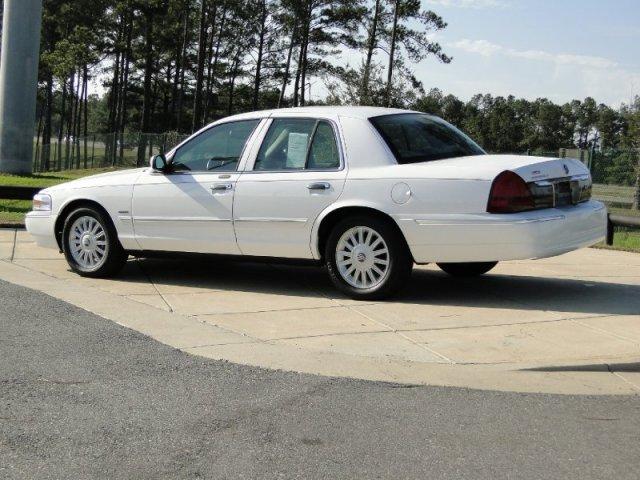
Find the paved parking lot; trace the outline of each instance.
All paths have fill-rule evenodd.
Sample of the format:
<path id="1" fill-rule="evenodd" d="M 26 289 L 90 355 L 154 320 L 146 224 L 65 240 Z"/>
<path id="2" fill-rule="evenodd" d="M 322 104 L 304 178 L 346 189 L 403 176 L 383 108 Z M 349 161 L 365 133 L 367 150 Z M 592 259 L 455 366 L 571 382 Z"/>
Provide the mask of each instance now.
<path id="1" fill-rule="evenodd" d="M 0 479 L 105 479 L 209 478 L 250 479 L 357 479 L 361 478 L 487 480 L 500 478 L 537 479 L 545 478 L 638 480 L 640 473 L 640 433 L 639 397 L 626 395 L 606 396 L 528 394 L 427 386 L 412 386 L 273 371 L 202 358 L 165 346 L 143 335 L 41 293 L 0 281 L 0 439 Z"/>
<path id="2" fill-rule="evenodd" d="M 452 279 L 431 266 L 416 268 L 408 291 L 394 301 L 365 303 L 348 300 L 333 289 L 324 271 L 319 268 L 215 261 L 159 260 L 131 260 L 119 278 L 111 280 L 85 280 L 70 272 L 61 254 L 36 247 L 26 232 L 0 231 L 0 278 L 50 294 L 146 334 L 162 342 L 200 356 L 258 366 L 311 373 L 416 384 L 434 384 L 511 391 L 565 393 L 612 394 L 640 394 L 640 254 L 588 249 L 541 261 L 505 262 L 481 279 Z"/>

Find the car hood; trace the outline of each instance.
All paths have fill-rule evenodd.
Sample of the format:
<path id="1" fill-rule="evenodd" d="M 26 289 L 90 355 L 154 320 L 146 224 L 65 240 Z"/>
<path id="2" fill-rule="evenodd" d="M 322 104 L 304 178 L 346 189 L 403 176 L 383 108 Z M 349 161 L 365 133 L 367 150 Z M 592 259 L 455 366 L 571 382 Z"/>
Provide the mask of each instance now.
<path id="1" fill-rule="evenodd" d="M 47 188 L 43 192 L 45 193 L 63 190 L 87 188 L 91 187 L 133 185 L 138 177 L 146 168 L 137 168 L 133 169 L 121 170 L 93 175 L 85 177 L 75 180 L 63 183 Z"/>
<path id="2" fill-rule="evenodd" d="M 512 171 L 520 176 L 527 182 L 578 175 L 589 174 L 589 170 L 583 163 L 576 159 L 510 155 L 480 155 L 440 160 L 413 164 L 399 165 L 403 171 L 403 175 L 416 177 L 482 180 L 492 181 L 497 175 L 506 170 Z"/>

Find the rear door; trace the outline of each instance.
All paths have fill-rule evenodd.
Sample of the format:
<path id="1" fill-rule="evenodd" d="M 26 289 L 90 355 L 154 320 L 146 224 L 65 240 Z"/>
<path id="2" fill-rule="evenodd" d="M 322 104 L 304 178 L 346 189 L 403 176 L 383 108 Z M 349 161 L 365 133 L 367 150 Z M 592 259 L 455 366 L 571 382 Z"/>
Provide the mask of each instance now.
<path id="1" fill-rule="evenodd" d="M 288 258 L 312 258 L 310 246 L 311 230 L 316 218 L 324 209 L 337 200 L 343 189 L 346 175 L 338 124 L 334 119 L 303 116 L 288 116 L 271 119 L 254 161 L 238 180 L 234 204 L 234 223 L 238 245 L 242 253 L 246 255 L 283 257 Z"/>

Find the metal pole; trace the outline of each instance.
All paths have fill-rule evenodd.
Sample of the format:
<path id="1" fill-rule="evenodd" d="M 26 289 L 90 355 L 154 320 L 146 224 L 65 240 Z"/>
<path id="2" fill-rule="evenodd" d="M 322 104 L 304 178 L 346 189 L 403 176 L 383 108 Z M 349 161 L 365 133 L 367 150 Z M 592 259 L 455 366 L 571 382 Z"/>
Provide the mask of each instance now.
<path id="1" fill-rule="evenodd" d="M 2 58 L 0 62 L 0 172 L 15 173 L 31 173 L 33 157 L 33 138 L 35 123 L 37 86 L 42 9 L 42 0 L 4 0 L 4 12 L 2 38 Z"/>

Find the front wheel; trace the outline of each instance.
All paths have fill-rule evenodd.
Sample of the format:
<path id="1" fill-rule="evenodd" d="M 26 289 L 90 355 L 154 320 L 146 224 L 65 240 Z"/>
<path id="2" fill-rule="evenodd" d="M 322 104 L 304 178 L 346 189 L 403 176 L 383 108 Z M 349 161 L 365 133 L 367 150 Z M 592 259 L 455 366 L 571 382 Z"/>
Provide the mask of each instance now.
<path id="1" fill-rule="evenodd" d="M 452 276 L 461 277 L 469 277 L 478 276 L 487 273 L 496 266 L 498 262 L 469 262 L 467 263 L 438 263 L 437 265 L 444 271 Z"/>
<path id="2" fill-rule="evenodd" d="M 82 276 L 91 277 L 106 277 L 116 274 L 124 265 L 128 256 L 118 241 L 115 229 L 108 218 L 96 209 L 88 207 L 82 207 L 72 212 L 67 218 L 64 224 L 62 240 L 64 254 L 69 265 L 74 271 Z"/>
<path id="3" fill-rule="evenodd" d="M 325 262 L 332 281 L 339 289 L 354 299 L 370 300 L 386 298 L 398 292 L 405 284 L 410 276 L 413 264 L 413 260 L 406 244 L 400 233 L 387 222 L 378 218 L 365 216 L 348 218 L 336 224 L 328 239 L 325 251 Z"/>

